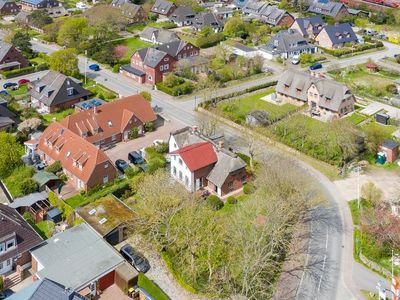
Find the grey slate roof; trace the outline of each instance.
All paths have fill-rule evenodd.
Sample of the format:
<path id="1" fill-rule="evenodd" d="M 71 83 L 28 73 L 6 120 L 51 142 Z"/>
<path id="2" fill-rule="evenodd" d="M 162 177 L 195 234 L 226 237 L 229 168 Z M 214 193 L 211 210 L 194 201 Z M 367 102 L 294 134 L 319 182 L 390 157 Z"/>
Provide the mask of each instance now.
<path id="1" fill-rule="evenodd" d="M 271 25 L 277 25 L 284 16 L 288 14 L 286 11 L 275 6 L 271 5 L 264 5 L 259 14 L 259 19 Z"/>
<path id="2" fill-rule="evenodd" d="M 6 237 L 10 237 L 15 235 L 17 243 L 16 247 L 12 250 L 0 255 L 0 260 L 4 261 L 8 259 L 24 253 L 42 243 L 42 239 L 24 219 L 19 214 L 16 210 L 6 205 L 0 203 L 0 240 Z"/>
<path id="3" fill-rule="evenodd" d="M 349 23 L 342 23 L 334 25 L 329 25 L 325 26 L 323 30 L 325 30 L 328 35 L 330 39 L 334 45 L 344 43 L 351 42 L 355 42 L 359 41 L 351 26 Z"/>
<path id="4" fill-rule="evenodd" d="M 248 53 L 256 51 L 256 49 L 248 47 L 240 43 L 235 43 L 233 47 L 238 49 L 244 52 L 248 52 Z"/>
<path id="5" fill-rule="evenodd" d="M 178 148 L 180 148 L 193 144 L 201 142 L 204 142 L 204 139 L 197 135 L 193 134 L 190 133 L 190 127 L 185 127 L 181 129 L 171 133 L 170 135 L 173 136 Z"/>
<path id="6" fill-rule="evenodd" d="M 146 74 L 146 73 L 140 70 L 135 68 L 128 64 L 126 65 L 121 66 L 121 69 L 127 71 L 129 73 L 133 74 L 137 76 L 145 76 Z"/>
<path id="7" fill-rule="evenodd" d="M 80 85 L 78 80 L 74 78 L 66 76 L 58 72 L 54 71 L 49 71 L 43 78 L 39 80 L 32 83 L 33 87 L 29 92 L 31 96 L 48 106 L 55 106 L 69 101 L 74 99 L 86 97 L 92 94 L 87 90 Z M 72 96 L 68 96 L 67 92 L 67 88 L 71 87 L 75 88 Z M 40 88 L 40 93 L 35 89 Z"/>
<path id="8" fill-rule="evenodd" d="M 382 144 L 383 147 L 390 149 L 395 149 L 399 147 L 399 143 L 393 140 L 389 139 L 385 139 Z"/>
<path id="9" fill-rule="evenodd" d="M 242 12 L 247 15 L 254 14 L 254 15 L 258 15 L 261 11 L 264 6 L 267 5 L 265 2 L 262 2 L 258 0 L 248 0 L 247 2 L 242 9 Z"/>
<path id="10" fill-rule="evenodd" d="M 338 14 L 342 8 L 345 8 L 345 5 L 339 2 L 334 2 L 327 0 L 316 0 L 308 7 L 308 12 L 317 13 L 315 14 L 320 14 L 336 18 Z"/>
<path id="11" fill-rule="evenodd" d="M 200 30 L 204 27 L 208 26 L 214 29 L 220 30 L 224 27 L 223 26 L 222 22 L 215 16 L 215 14 L 208 12 L 201 12 L 196 15 L 194 20 L 193 25 L 195 28 Z"/>
<path id="12" fill-rule="evenodd" d="M 141 6 L 133 3 L 124 3 L 118 6 L 121 9 L 122 13 L 125 17 L 129 17 L 131 18 L 136 16 L 140 10 L 141 8 Z"/>
<path id="13" fill-rule="evenodd" d="M 118 7 L 126 3 L 133 3 L 129 0 L 112 0 L 111 5 L 117 7 Z"/>
<path id="14" fill-rule="evenodd" d="M 164 44 L 155 46 L 154 48 L 160 51 L 167 53 L 172 56 L 175 57 L 176 57 L 181 50 L 188 44 L 187 42 L 180 40 L 176 40 L 178 41 L 173 41 L 169 43 Z"/>
<path id="15" fill-rule="evenodd" d="M 174 5 L 172 2 L 171 2 L 163 0 L 156 0 L 155 4 L 152 6 L 151 11 L 151 12 L 156 13 L 163 15 L 164 15 L 168 14 L 172 7 L 173 9 Z"/>
<path id="16" fill-rule="evenodd" d="M 47 193 L 43 191 L 44 192 L 37 192 L 18 198 L 14 199 L 14 200 L 9 206 L 12 208 L 24 207 L 28 207 L 34 204 L 39 201 L 43 201 L 47 200 Z"/>
<path id="17" fill-rule="evenodd" d="M 242 168 L 246 167 L 246 163 L 242 159 L 230 152 L 225 150 L 221 150 L 217 152 L 217 162 L 207 177 L 207 179 L 217 186 L 220 187 L 225 183 L 226 179 L 229 175 L 229 174 Z"/>
<path id="18" fill-rule="evenodd" d="M 82 300 L 87 299 L 76 292 L 67 288 L 60 284 L 46 278 L 42 280 L 34 292 L 28 300 L 57 300 L 55 299 L 64 300 Z"/>
<path id="19" fill-rule="evenodd" d="M 39 279 L 48 278 L 73 289 L 78 290 L 99 277 L 112 271 L 125 260 L 91 228 L 85 222 L 56 235 L 46 241 L 39 247 L 31 251 L 32 255 L 44 268 L 37 272 Z"/>
<path id="20" fill-rule="evenodd" d="M 179 40 L 179 39 L 178 35 L 174 32 L 166 29 L 157 28 L 148 26 L 143 29 L 143 31 L 139 34 L 140 38 L 151 41 L 153 37 L 154 36 L 156 43 L 161 44 L 162 44 L 174 41 Z"/>
<path id="21" fill-rule="evenodd" d="M 276 92 L 302 101 L 307 102 L 307 92 L 310 86 L 314 84 L 319 92 L 321 97 L 320 98 L 319 106 L 334 111 L 338 111 L 340 105 L 343 100 L 353 97 L 351 91 L 344 85 L 333 80 L 325 78 L 317 78 L 305 72 L 294 70 L 286 70 L 281 76 L 278 81 L 276 88 Z"/>
<path id="22" fill-rule="evenodd" d="M 3 41 L 0 41 L 0 60 L 3 60 L 4 58 L 10 50 L 12 47 L 12 45 Z"/>
<path id="23" fill-rule="evenodd" d="M 259 47 L 260 49 L 266 52 L 276 55 L 276 54 L 287 53 L 295 51 L 300 51 L 306 49 L 311 49 L 316 47 L 308 43 L 306 39 L 295 29 L 289 29 L 287 30 L 283 30 L 279 32 L 270 40 L 266 46 Z"/>
<path id="24" fill-rule="evenodd" d="M 162 59 L 168 54 L 155 48 L 143 48 L 138 50 L 138 54 L 139 54 L 144 64 L 153 68 L 157 66 Z"/>
<path id="25" fill-rule="evenodd" d="M 170 19 L 170 20 L 176 23 L 186 22 L 187 21 L 191 22 L 194 20 L 195 16 L 195 14 L 193 10 L 190 6 L 180 6 L 175 9 L 175 11 L 171 14 Z"/>
<path id="26" fill-rule="evenodd" d="M 313 16 L 311 17 L 302 18 L 298 18 L 294 21 L 299 25 L 299 27 L 303 36 L 308 36 L 307 28 L 311 25 L 313 30 L 314 35 L 317 35 L 322 29 L 325 24 L 321 17 L 319 16 Z"/>
<path id="27" fill-rule="evenodd" d="M 15 3 L 15 1 L 13 0 L 1 0 L 0 3 L 0 9 L 2 9 L 5 5 L 6 4 L 11 3 Z"/>

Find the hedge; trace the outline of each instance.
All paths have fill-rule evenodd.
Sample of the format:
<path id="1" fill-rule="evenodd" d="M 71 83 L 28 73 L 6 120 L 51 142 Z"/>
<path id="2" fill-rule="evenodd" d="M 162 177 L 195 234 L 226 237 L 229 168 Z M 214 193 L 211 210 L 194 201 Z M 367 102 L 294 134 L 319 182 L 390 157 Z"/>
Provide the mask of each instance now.
<path id="1" fill-rule="evenodd" d="M 45 168 L 45 171 L 55 174 L 60 171 L 62 170 L 62 166 L 60 161 L 56 160 L 58 161 L 56 161 L 50 165 Z"/>
<path id="2" fill-rule="evenodd" d="M 211 195 L 207 197 L 207 202 L 211 207 L 212 209 L 217 210 L 221 209 L 224 205 L 223 201 L 217 196 L 215 195 Z"/>
<path id="3" fill-rule="evenodd" d="M 200 37 L 196 39 L 195 43 L 197 47 L 202 48 L 206 48 L 214 46 L 218 44 L 225 39 L 225 37 L 223 33 L 214 33 L 209 36 L 205 37 Z"/>
<path id="4" fill-rule="evenodd" d="M 174 87 L 170 87 L 166 86 L 163 82 L 159 83 L 156 84 L 158 90 L 159 90 L 172 96 L 179 96 L 189 94 L 194 90 L 194 86 L 193 83 L 187 81 L 183 83 L 175 86 Z"/>
<path id="5" fill-rule="evenodd" d="M 348 48 L 330 49 L 324 48 L 320 48 L 325 52 L 336 57 L 340 57 L 345 55 L 352 54 L 365 51 L 371 49 L 384 47 L 383 43 L 380 41 L 378 41 L 374 43 L 367 43 L 355 45 L 355 49 Z"/>
<path id="6" fill-rule="evenodd" d="M 33 66 L 29 66 L 29 67 L 18 69 L 13 70 L 9 71 L 1 71 L 1 73 L 5 78 L 9 78 L 16 77 L 20 75 L 22 75 L 34 72 L 36 68 Z"/>
<path id="7" fill-rule="evenodd" d="M 144 289 L 153 299 L 162 300 L 168 300 L 170 299 L 156 284 L 142 273 L 139 273 L 138 280 L 138 285 L 139 287 Z"/>

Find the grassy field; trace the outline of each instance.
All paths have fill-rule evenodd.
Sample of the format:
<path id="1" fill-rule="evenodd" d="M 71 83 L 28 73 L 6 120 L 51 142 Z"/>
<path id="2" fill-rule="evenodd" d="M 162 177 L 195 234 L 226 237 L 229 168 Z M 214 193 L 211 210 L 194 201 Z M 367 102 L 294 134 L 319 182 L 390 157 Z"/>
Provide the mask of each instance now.
<path id="1" fill-rule="evenodd" d="M 297 109 L 297 107 L 293 105 L 289 104 L 285 104 L 280 106 L 260 99 L 270 94 L 275 90 L 269 89 L 266 91 L 256 93 L 244 98 L 222 101 L 217 104 L 217 108 L 227 117 L 235 122 L 240 124 L 244 124 L 246 119 L 246 115 L 250 112 L 254 110 L 263 110 L 267 112 L 269 120 L 276 120 L 281 118 L 287 114 Z"/>
<path id="2" fill-rule="evenodd" d="M 115 92 L 107 88 L 102 85 L 95 83 L 91 84 L 89 83 L 84 87 L 86 88 L 94 94 L 92 96 L 95 98 L 100 98 L 105 100 L 106 101 L 111 101 L 117 98 L 119 96 Z"/>
<path id="3" fill-rule="evenodd" d="M 361 96 L 368 97 L 375 99 L 383 97 L 390 97 L 394 94 L 387 90 L 387 87 L 393 84 L 393 80 L 400 78 L 400 73 L 394 72 L 388 70 L 382 69 L 377 72 L 373 73 L 367 70 L 364 65 L 359 65 L 354 67 L 346 69 L 334 70 L 329 72 L 332 77 L 336 80 L 344 83 L 353 90 L 354 93 Z"/>
<path id="4" fill-rule="evenodd" d="M 60 121 L 69 115 L 70 115 L 76 111 L 72 108 L 61 111 L 52 113 L 51 113 L 44 115 L 43 114 L 43 118 L 47 123 L 51 123 L 55 118 L 56 121 Z"/>
<path id="5" fill-rule="evenodd" d="M 383 125 L 378 123 L 374 121 L 375 122 L 370 122 L 360 127 L 363 131 L 365 131 L 369 129 L 373 130 L 377 130 L 380 131 L 385 138 L 391 138 L 393 133 L 397 128 L 396 126 L 390 125 Z"/>
<path id="6" fill-rule="evenodd" d="M 349 116 L 345 118 L 352 123 L 352 124 L 357 125 L 367 119 L 367 117 L 363 115 L 356 112 L 352 114 Z"/>
<path id="7" fill-rule="evenodd" d="M 10 95 L 15 97 L 16 96 L 22 96 L 28 93 L 28 87 L 27 85 L 23 85 L 21 86 L 16 90 L 7 89 L 9 90 L 7 90 Z"/>
<path id="8" fill-rule="evenodd" d="M 66 0 L 62 1 L 64 7 L 68 9 L 69 8 L 74 8 L 76 7 L 76 3 L 77 3 L 81 0 Z"/>
<path id="9" fill-rule="evenodd" d="M 11 175 L 4 180 L 4 182 L 8 190 L 14 198 L 20 197 L 25 195 L 24 191 L 22 189 L 22 185 L 23 181 L 27 179 L 32 178 L 34 171 L 31 167 L 25 166 L 20 166 L 13 171 Z"/>
<path id="10" fill-rule="evenodd" d="M 128 49 L 125 54 L 121 59 L 122 60 L 129 60 L 130 58 L 136 50 L 147 47 L 151 46 L 151 44 L 147 42 L 145 42 L 141 40 L 137 37 L 134 37 L 122 40 L 116 42 L 116 46 L 119 45 L 123 45 L 128 47 Z"/>

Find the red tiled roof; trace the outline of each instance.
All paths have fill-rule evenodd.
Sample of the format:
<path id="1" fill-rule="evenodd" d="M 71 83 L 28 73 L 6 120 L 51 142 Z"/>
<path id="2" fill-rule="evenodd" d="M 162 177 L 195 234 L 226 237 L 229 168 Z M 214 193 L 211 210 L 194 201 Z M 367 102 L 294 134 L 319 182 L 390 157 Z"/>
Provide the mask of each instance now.
<path id="1" fill-rule="evenodd" d="M 179 155 L 185 163 L 191 172 L 193 172 L 200 169 L 215 163 L 217 162 L 217 156 L 215 152 L 212 144 L 208 142 L 203 142 L 201 143 L 196 143 L 182 148 L 175 151 L 170 154 L 173 155 Z"/>
<path id="2" fill-rule="evenodd" d="M 153 111 L 149 102 L 140 95 L 133 95 L 119 99 L 96 108 L 96 112 L 92 109 L 82 111 L 71 115 L 62 120 L 61 123 L 62 124 L 76 134 L 80 136 L 85 132 L 87 135 L 86 140 L 93 143 L 123 132 L 131 120 L 137 127 L 143 123 L 155 121 L 157 117 Z M 95 129 L 99 129 L 96 133 Z"/>
<path id="3" fill-rule="evenodd" d="M 87 183 L 94 173 L 97 166 L 105 161 L 109 161 L 110 166 L 109 170 L 113 173 L 114 168 L 106 154 L 95 146 L 81 137 L 77 135 L 59 123 L 55 122 L 50 124 L 43 133 L 39 140 L 38 149 L 54 160 L 59 160 L 64 168 L 69 172 L 84 182 Z M 75 161 L 82 165 L 82 168 L 75 165 Z"/>

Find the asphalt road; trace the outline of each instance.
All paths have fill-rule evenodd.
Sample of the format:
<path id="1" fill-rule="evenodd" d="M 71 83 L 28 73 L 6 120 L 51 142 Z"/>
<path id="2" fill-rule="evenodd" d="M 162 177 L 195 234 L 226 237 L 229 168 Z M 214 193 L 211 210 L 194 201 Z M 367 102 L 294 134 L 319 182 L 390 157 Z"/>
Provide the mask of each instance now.
<path id="1" fill-rule="evenodd" d="M 346 201 L 338 192 L 334 185 L 324 175 L 299 160 L 298 165 L 303 168 L 306 173 L 314 177 L 319 183 L 329 201 L 327 206 L 318 208 L 313 214 L 312 234 L 309 246 L 309 253 L 307 263 L 314 272 L 304 272 L 299 282 L 297 299 L 362 299 L 360 289 L 375 290 L 376 283 L 382 278 L 371 272 L 353 260 L 353 247 L 352 240 L 353 228 Z M 130 95 L 144 90 L 152 92 L 153 104 L 160 106 L 167 117 L 175 119 L 188 125 L 196 124 L 197 115 L 194 111 L 195 104 L 202 100 L 198 97 L 189 97 L 185 100 L 173 98 L 148 87 L 140 85 L 120 75 L 107 70 L 97 72 L 88 71 L 86 75 L 123 96 Z M 325 64 L 325 69 L 333 65 L 343 67 L 364 62 L 368 59 L 378 60 L 386 56 L 392 56 L 400 52 L 400 47 L 385 42 L 387 49 Z M 223 131 L 229 142 L 237 148 L 245 149 L 244 139 L 241 134 L 229 127 L 220 125 L 219 129 Z M 239 90 L 265 82 L 277 79 L 278 75 L 273 75 L 221 90 L 215 93 L 221 94 Z M 33 46 L 34 50 L 49 53 L 57 49 L 56 47 L 39 43 L 34 41 Z M 83 74 L 85 69 L 85 57 L 79 57 L 79 66 Z M 267 153 L 269 149 L 263 144 L 263 148 Z"/>

